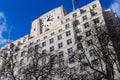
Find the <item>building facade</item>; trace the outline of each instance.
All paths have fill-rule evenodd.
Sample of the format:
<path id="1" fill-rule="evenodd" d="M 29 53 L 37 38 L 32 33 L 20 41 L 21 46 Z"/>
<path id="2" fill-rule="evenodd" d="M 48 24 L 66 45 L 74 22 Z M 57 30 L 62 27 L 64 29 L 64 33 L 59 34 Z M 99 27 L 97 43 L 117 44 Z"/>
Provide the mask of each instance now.
<path id="1" fill-rule="evenodd" d="M 96 0 L 92 2 L 67 14 L 67 11 L 65 10 L 63 6 L 61 6 L 52 10 L 36 19 L 32 22 L 31 30 L 30 34 L 23 37 L 13 42 L 12 43 L 19 48 L 19 49 L 14 52 L 14 62 L 16 66 L 14 69 L 15 70 L 14 75 L 20 74 L 22 70 L 22 68 L 30 64 L 31 62 L 31 58 L 27 56 L 29 55 L 27 54 L 32 53 L 32 48 L 30 47 L 34 47 L 39 45 L 40 49 L 39 54 L 43 55 L 46 54 L 50 54 L 50 55 L 54 54 L 63 58 L 60 60 L 55 64 L 54 63 L 54 68 L 61 68 L 55 73 L 51 73 L 48 80 L 50 79 L 53 80 L 91 80 L 97 76 L 101 76 L 102 78 L 102 74 L 99 73 L 99 71 L 106 70 L 104 60 L 99 60 L 100 56 L 104 56 L 103 53 L 107 53 L 102 49 L 105 49 L 104 46 L 107 46 L 113 54 L 115 53 L 114 46 L 110 46 L 108 45 L 113 45 L 113 41 L 109 39 L 108 40 L 109 34 L 108 23 L 110 20 L 113 25 L 117 23 L 117 16 L 110 9 L 106 10 L 103 9 L 99 1 L 100 0 Z M 48 58 L 49 57 L 44 57 L 39 64 L 42 66 L 43 64 L 48 63 L 46 58 Z M 22 80 L 33 80 L 31 79 L 26 79 L 22 73 L 20 76 L 17 76 Z M 3 49 L 10 46 L 8 43 Z M 115 74 L 119 75 L 119 71 L 118 73 L 116 69 Z M 115 76 L 115 80 L 119 78 Z M 101 36 L 102 35 L 104 32 L 106 34 Z M 98 63 L 101 61 L 103 63 Z M 91 64 L 93 68 L 95 69 L 91 68 Z M 102 69 L 101 65 L 103 65 Z M 89 66 L 89 67 L 86 66 L 90 65 Z M 99 70 L 98 71 L 98 72 L 95 71 Z M 108 34 L 107 36 L 105 35 Z"/>

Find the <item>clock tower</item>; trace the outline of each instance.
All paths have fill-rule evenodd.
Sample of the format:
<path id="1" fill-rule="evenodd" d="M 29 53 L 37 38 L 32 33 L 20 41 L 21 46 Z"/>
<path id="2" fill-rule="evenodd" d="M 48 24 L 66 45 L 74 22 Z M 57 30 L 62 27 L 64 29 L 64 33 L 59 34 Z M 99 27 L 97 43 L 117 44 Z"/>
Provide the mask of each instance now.
<path id="1" fill-rule="evenodd" d="M 56 8 L 43 15 L 37 19 L 32 22 L 32 26 L 31 33 L 32 36 L 39 35 L 49 30 L 53 29 L 53 26 L 52 25 L 56 24 L 56 22 L 61 20 L 61 18 L 63 18 L 66 14 L 66 12 L 64 8 L 63 7 L 63 6 Z"/>

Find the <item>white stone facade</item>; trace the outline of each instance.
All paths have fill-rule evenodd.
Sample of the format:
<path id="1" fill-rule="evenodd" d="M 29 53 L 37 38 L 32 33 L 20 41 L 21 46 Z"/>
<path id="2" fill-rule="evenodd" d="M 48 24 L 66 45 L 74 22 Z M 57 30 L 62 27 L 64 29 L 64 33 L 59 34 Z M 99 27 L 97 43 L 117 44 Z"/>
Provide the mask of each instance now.
<path id="1" fill-rule="evenodd" d="M 99 1 L 100 0 L 96 0 L 84 6 L 73 11 L 68 14 L 67 13 L 63 7 L 64 6 L 61 6 L 52 10 L 47 13 L 36 19 L 32 22 L 31 31 L 32 32 L 28 35 L 24 36 L 24 37 L 13 42 L 15 45 L 20 47 L 20 51 L 14 54 L 15 59 L 14 60 L 17 66 L 15 70 L 17 74 L 17 70 L 18 70 L 24 65 L 28 65 L 30 61 L 27 57 L 28 52 L 27 54 L 28 48 L 29 46 L 34 44 L 38 44 L 42 47 L 41 54 L 42 52 L 51 53 L 57 53 L 58 55 L 60 54 L 59 52 L 63 51 L 64 58 L 65 64 L 67 64 L 68 65 L 70 69 L 75 67 L 77 72 L 75 73 L 84 74 L 86 73 L 84 71 L 80 71 L 80 63 L 74 62 L 75 63 L 70 63 L 69 59 L 69 55 L 75 54 L 72 52 L 75 52 L 84 53 L 80 50 L 78 50 L 77 46 L 79 42 L 78 37 L 81 37 L 82 35 L 81 43 L 85 51 L 85 53 L 90 60 L 91 62 L 94 58 L 90 52 L 90 51 L 95 49 L 96 51 L 98 50 L 96 47 L 90 46 L 93 45 L 93 44 L 98 46 L 99 48 L 100 46 L 100 44 L 96 35 L 96 26 L 100 26 L 100 28 L 106 30 L 107 33 L 107 28 L 104 26 L 106 25 L 104 15 L 105 10 L 103 10 L 103 9 Z M 60 78 L 60 77 L 58 74 L 55 78 L 57 79 L 55 80 L 64 80 L 64 78 Z M 67 71 L 70 72 L 70 70 Z"/>

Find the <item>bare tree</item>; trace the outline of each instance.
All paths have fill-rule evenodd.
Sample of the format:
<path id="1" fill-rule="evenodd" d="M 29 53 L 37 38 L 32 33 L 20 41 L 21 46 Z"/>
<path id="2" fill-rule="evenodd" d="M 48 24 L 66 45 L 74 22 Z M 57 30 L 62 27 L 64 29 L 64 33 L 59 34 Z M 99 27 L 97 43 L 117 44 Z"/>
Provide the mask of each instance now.
<path id="1" fill-rule="evenodd" d="M 3 62 L 2 67 L 3 67 L 0 73 L 1 75 L 1 77 L 8 78 L 9 79 L 16 80 L 18 75 L 16 74 L 15 70 L 14 70 L 16 66 L 15 67 L 14 58 L 13 54 L 17 51 L 18 51 L 19 48 L 18 47 L 14 47 L 16 46 L 12 43 L 11 42 L 9 49 L 8 47 L 4 48 L 1 52 L 1 54 L 4 54 L 0 56 L 1 57 Z"/>

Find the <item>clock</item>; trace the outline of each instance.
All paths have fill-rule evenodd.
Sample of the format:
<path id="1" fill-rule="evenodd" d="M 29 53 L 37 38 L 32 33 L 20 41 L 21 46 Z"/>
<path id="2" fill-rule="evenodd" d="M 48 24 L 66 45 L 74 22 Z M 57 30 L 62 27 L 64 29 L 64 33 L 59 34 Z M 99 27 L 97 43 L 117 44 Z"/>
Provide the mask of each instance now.
<path id="1" fill-rule="evenodd" d="M 42 25 L 43 27 L 47 27 L 51 25 L 53 23 L 54 19 L 53 15 L 48 15 L 42 18 Z"/>

